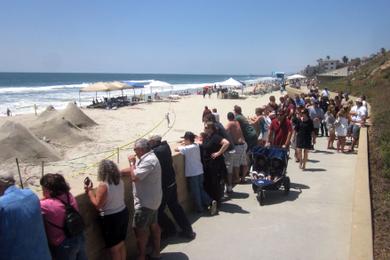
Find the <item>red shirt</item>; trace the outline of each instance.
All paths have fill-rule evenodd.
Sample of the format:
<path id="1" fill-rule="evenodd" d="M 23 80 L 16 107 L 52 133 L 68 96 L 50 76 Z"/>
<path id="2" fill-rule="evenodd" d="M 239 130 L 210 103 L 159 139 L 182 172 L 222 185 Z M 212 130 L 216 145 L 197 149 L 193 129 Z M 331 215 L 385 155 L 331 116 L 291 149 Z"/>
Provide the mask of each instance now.
<path id="1" fill-rule="evenodd" d="M 286 118 L 281 124 L 277 118 L 274 119 L 273 119 L 271 124 L 270 127 L 270 134 L 274 136 L 273 137 L 271 145 L 280 147 L 286 143 L 287 137 L 289 132 L 292 132 L 292 125 L 290 120 Z"/>

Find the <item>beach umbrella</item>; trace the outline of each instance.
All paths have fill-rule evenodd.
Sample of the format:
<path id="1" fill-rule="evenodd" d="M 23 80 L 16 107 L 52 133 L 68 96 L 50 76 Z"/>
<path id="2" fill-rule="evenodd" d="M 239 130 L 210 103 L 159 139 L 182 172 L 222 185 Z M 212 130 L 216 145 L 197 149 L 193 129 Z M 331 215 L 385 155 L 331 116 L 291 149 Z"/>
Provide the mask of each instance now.
<path id="1" fill-rule="evenodd" d="M 132 87 L 127 84 L 123 82 L 117 81 L 112 81 L 114 82 L 109 82 L 107 83 L 110 90 L 113 91 L 117 90 L 121 90 L 121 93 L 123 97 L 123 90 L 126 89 L 131 89 Z"/>
<path id="2" fill-rule="evenodd" d="M 123 82 L 118 81 L 114 81 L 112 82 L 108 82 L 109 88 L 112 90 L 122 90 L 132 88 L 129 85 Z"/>
<path id="3" fill-rule="evenodd" d="M 121 84 L 121 82 L 95 82 L 97 83 L 93 83 L 79 90 L 79 103 L 81 99 L 80 94 L 80 92 L 95 92 L 96 94 L 96 100 L 97 98 L 97 92 L 107 92 L 108 97 L 110 92 L 110 91 L 121 90 L 123 90 L 126 85 L 125 83 Z M 122 94 L 123 96 L 123 91 Z"/>
<path id="4" fill-rule="evenodd" d="M 106 82 L 97 82 L 92 84 L 91 84 L 81 89 L 80 88 L 80 92 L 107 92 L 112 90 L 112 87 Z"/>

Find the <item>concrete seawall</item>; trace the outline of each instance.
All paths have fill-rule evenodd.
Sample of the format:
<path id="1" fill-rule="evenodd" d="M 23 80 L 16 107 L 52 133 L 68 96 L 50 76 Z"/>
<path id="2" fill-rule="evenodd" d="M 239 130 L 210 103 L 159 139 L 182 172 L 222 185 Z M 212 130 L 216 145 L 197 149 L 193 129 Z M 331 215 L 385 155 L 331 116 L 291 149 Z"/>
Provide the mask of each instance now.
<path id="1" fill-rule="evenodd" d="M 359 146 L 356 167 L 356 175 L 354 196 L 352 218 L 351 240 L 349 260 L 373 260 L 373 237 L 372 224 L 371 205 L 369 181 L 368 143 L 368 133 L 367 128 L 362 128 L 360 132 L 359 141 Z"/>
<path id="2" fill-rule="evenodd" d="M 372 224 L 371 205 L 369 181 L 369 168 L 368 145 L 368 133 L 367 128 L 361 128 L 359 139 L 359 145 L 355 172 L 356 176 L 355 177 L 353 201 L 352 220 L 350 249 L 349 260 L 373 260 L 373 237 Z M 290 96 L 302 93 L 302 90 L 290 87 L 285 88 Z M 331 93 L 332 98 L 337 93 Z M 350 97 L 354 100 L 357 97 Z"/>

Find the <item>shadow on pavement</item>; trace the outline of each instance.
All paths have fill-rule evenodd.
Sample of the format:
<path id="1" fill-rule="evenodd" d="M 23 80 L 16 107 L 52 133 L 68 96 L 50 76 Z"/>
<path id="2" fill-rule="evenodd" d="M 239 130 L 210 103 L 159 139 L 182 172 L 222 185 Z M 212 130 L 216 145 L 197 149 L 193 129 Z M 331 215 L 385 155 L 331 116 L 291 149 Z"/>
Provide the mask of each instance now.
<path id="1" fill-rule="evenodd" d="M 170 252 L 166 253 L 161 253 L 161 259 L 164 260 L 172 259 L 173 260 L 187 260 L 190 258 L 187 255 L 181 252 Z"/>
<path id="2" fill-rule="evenodd" d="M 290 188 L 293 189 L 301 190 L 304 189 L 310 189 L 310 187 L 304 184 L 294 183 L 290 183 Z"/>
<path id="3" fill-rule="evenodd" d="M 293 201 L 297 199 L 302 192 L 303 191 L 298 191 L 290 190 L 289 194 L 287 195 L 288 196 L 284 195 L 282 190 L 278 191 L 266 191 L 265 193 L 264 206 L 282 203 L 286 201 Z"/>
<path id="4" fill-rule="evenodd" d="M 315 150 L 310 152 L 315 153 L 331 154 L 334 154 L 336 152 L 332 152 L 324 150 Z"/>
<path id="5" fill-rule="evenodd" d="M 309 159 L 306 161 L 312 163 L 316 163 L 321 162 L 319 160 Z"/>
<path id="6" fill-rule="evenodd" d="M 174 244 L 189 243 L 194 240 L 192 239 L 186 238 L 181 236 L 177 234 L 178 235 L 171 236 L 167 238 L 161 239 L 161 251 L 163 251 L 163 250 L 166 246 Z M 193 231 L 196 233 L 196 230 Z M 187 258 L 182 258 L 185 259 L 189 259 Z M 195 239 L 197 239 L 196 237 Z M 165 259 L 164 257 L 163 259 Z M 170 257 L 169 259 L 171 259 Z M 173 257 L 172 259 L 174 259 Z"/>
<path id="7" fill-rule="evenodd" d="M 322 172 L 326 171 L 326 169 L 320 168 L 307 168 L 302 171 L 311 172 Z"/>
<path id="8" fill-rule="evenodd" d="M 229 195 L 229 198 L 232 199 L 245 199 L 249 197 L 249 194 L 248 193 L 240 192 L 235 192 L 235 191 Z"/>
<path id="9" fill-rule="evenodd" d="M 243 209 L 242 208 L 242 207 L 238 205 L 225 202 L 223 203 L 222 203 L 219 209 L 219 211 L 229 213 L 236 213 L 245 214 L 249 214 L 250 212 Z"/>

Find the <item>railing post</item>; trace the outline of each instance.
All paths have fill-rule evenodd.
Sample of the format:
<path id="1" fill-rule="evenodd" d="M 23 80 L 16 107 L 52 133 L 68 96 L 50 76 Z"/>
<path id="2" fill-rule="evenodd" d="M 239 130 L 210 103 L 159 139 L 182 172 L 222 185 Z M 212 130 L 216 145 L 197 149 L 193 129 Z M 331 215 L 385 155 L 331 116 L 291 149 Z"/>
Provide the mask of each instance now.
<path id="1" fill-rule="evenodd" d="M 19 178 L 20 180 L 20 184 L 23 190 L 24 187 L 21 175 L 19 164 L 18 158 L 16 158 L 16 162 L 18 171 Z"/>

